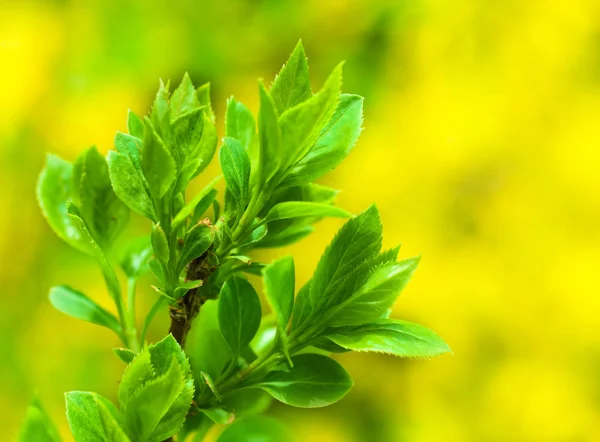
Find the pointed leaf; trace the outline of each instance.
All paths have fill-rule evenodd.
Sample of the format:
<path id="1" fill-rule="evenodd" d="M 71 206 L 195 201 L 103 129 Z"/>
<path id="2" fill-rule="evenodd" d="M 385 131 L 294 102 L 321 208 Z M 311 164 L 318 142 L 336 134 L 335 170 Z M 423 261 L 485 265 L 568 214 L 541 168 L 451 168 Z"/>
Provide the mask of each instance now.
<path id="1" fill-rule="evenodd" d="M 203 224 L 198 224 L 193 228 L 191 229 L 185 238 L 178 265 L 176 270 L 179 272 L 189 263 L 193 260 L 203 255 L 211 246 L 214 240 L 214 231 L 210 226 Z"/>
<path id="2" fill-rule="evenodd" d="M 145 236 L 143 237 L 135 238 L 126 244 L 120 255 L 119 264 L 127 276 L 127 277 L 136 279 L 148 273 L 149 269 L 148 262 L 153 252 L 150 238 Z"/>
<path id="3" fill-rule="evenodd" d="M 195 89 L 187 72 L 186 72 L 180 84 L 173 92 L 170 99 L 170 118 L 173 120 L 183 114 L 199 107 L 199 104 Z"/>
<path id="4" fill-rule="evenodd" d="M 308 99 L 312 95 L 309 74 L 308 63 L 301 40 L 300 40 L 287 62 L 282 68 L 271 87 L 270 92 L 276 107 L 279 114 L 281 114 L 286 110 Z"/>
<path id="5" fill-rule="evenodd" d="M 129 442 L 130 440 L 124 433 L 113 405 L 106 399 L 96 393 L 75 391 L 66 393 L 67 416 L 73 436 L 76 442 Z"/>
<path id="6" fill-rule="evenodd" d="M 268 301 L 273 311 L 277 315 L 277 320 L 282 332 L 285 333 L 285 328 L 290 320 L 293 308 L 295 288 L 295 279 L 294 262 L 292 257 L 284 257 L 268 265 L 261 271 L 264 278 L 265 294 Z"/>
<path id="7" fill-rule="evenodd" d="M 250 162 L 247 154 L 240 142 L 232 138 L 225 138 L 224 143 L 220 150 L 219 155 L 222 170 L 229 190 L 239 206 L 244 206 L 248 202 L 250 170 Z"/>
<path id="8" fill-rule="evenodd" d="M 144 125 L 143 120 L 132 111 L 128 109 L 127 124 L 129 134 L 136 138 L 143 139 L 144 131 Z"/>
<path id="9" fill-rule="evenodd" d="M 217 182 L 221 180 L 222 176 L 221 174 L 215 178 L 207 185 L 191 200 L 180 210 L 174 218 L 172 222 L 173 228 L 176 228 L 182 224 L 194 211 L 197 205 L 208 195 L 213 191 L 213 189 Z M 210 202 L 207 204 L 210 205 Z"/>
<path id="10" fill-rule="evenodd" d="M 281 133 L 278 121 L 278 114 L 272 99 L 262 83 L 259 83 L 259 91 L 260 105 L 258 119 L 259 153 L 259 166 L 260 176 L 258 176 L 258 184 L 261 185 L 270 180 L 279 170 L 282 158 L 282 150 L 283 146 L 281 138 Z"/>
<path id="11" fill-rule="evenodd" d="M 303 217 L 313 217 L 317 218 L 330 217 L 351 218 L 352 214 L 338 207 L 328 204 L 299 201 L 289 201 L 277 204 L 271 209 L 265 218 L 265 222 L 267 223 L 279 220 Z"/>
<path id="12" fill-rule="evenodd" d="M 149 185 L 151 191 L 155 199 L 162 198 L 172 185 L 176 177 L 177 166 L 173 157 L 166 147 L 163 141 L 156 131 L 149 119 L 145 117 L 145 133 L 141 161 L 141 166 L 145 177 Z"/>
<path id="13" fill-rule="evenodd" d="M 203 119 L 203 129 L 202 136 L 198 145 L 194 151 L 194 155 L 197 155 L 199 165 L 192 175 L 193 178 L 199 175 L 210 163 L 215 153 L 218 140 L 216 129 L 214 124 L 209 117 L 205 108 Z"/>
<path id="14" fill-rule="evenodd" d="M 240 102 L 239 102 L 232 97 L 227 101 L 226 120 L 226 137 L 237 139 L 246 150 L 248 150 L 256 131 L 256 125 L 252 113 Z"/>

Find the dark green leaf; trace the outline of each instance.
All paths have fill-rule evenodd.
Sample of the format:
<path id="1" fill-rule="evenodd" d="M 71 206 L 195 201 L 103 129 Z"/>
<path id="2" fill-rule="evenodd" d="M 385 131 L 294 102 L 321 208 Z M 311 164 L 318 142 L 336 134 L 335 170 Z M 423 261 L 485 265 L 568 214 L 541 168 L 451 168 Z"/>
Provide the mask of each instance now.
<path id="1" fill-rule="evenodd" d="M 307 58 L 301 41 L 300 40 L 287 62 L 282 68 L 271 87 L 270 92 L 278 112 L 280 114 L 311 97 L 312 93 L 311 90 L 308 65 Z"/>
<path id="2" fill-rule="evenodd" d="M 250 283 L 246 280 L 238 276 L 232 276 L 225 283 L 220 293 L 218 315 L 220 331 L 231 350 L 234 355 L 239 355 L 242 348 L 249 344 L 259 328 L 261 317 L 261 306 L 259 298 L 256 292 Z"/>
<path id="3" fill-rule="evenodd" d="M 73 436 L 76 442 L 129 442 L 130 440 L 124 432 L 118 418 L 118 413 L 112 403 L 96 393 L 75 391 L 66 393 L 67 416 Z M 133 442 L 139 439 L 132 439 Z"/>
<path id="4" fill-rule="evenodd" d="M 19 431 L 18 442 L 60 442 L 61 440 L 58 431 L 40 402 L 38 398 L 34 398 L 27 409 L 26 417 Z"/>
<path id="5" fill-rule="evenodd" d="M 150 219 L 156 222 L 156 215 L 154 206 L 145 186 L 144 179 L 140 174 L 128 156 L 114 151 L 109 151 L 107 159 L 111 183 L 115 193 L 129 208 L 137 213 Z"/>
<path id="6" fill-rule="evenodd" d="M 287 175 L 281 185 L 283 187 L 299 185 L 313 181 L 335 168 L 350 152 L 356 143 L 361 132 L 363 116 L 363 98 L 356 95 L 342 94 L 338 105 L 331 119 L 321 131 L 318 138 L 307 154 L 296 163 Z"/>
<path id="7" fill-rule="evenodd" d="M 227 185 L 229 191 L 239 206 L 244 207 L 248 201 L 250 170 L 250 162 L 247 154 L 240 142 L 232 138 L 224 138 L 224 143 L 220 150 L 219 155 L 221 166 Z"/>
<path id="8" fill-rule="evenodd" d="M 226 137 L 237 139 L 246 150 L 248 150 L 256 131 L 256 125 L 252 113 L 240 102 L 239 102 L 232 97 L 227 101 L 226 120 Z"/>
<path id="9" fill-rule="evenodd" d="M 202 136 L 198 145 L 194 151 L 194 155 L 197 155 L 198 163 L 199 164 L 192 176 L 192 178 L 197 176 L 209 165 L 211 160 L 214 155 L 216 148 L 218 139 L 216 129 L 214 124 L 209 117 L 205 108 L 203 119 L 203 129 Z"/>
<path id="10" fill-rule="evenodd" d="M 270 210 L 265 219 L 267 223 L 279 220 L 303 217 L 313 217 L 317 218 L 328 217 L 334 217 L 347 218 L 352 217 L 352 214 L 338 207 L 328 204 L 298 201 L 290 201 L 277 204 Z"/>
<path id="11" fill-rule="evenodd" d="M 290 441 L 294 439 L 289 430 L 279 420 L 264 416 L 256 416 L 239 419 L 225 428 L 218 438 L 216 442 L 275 442 Z"/>
<path id="12" fill-rule="evenodd" d="M 311 408 L 328 406 L 340 400 L 351 388 L 353 383 L 349 375 L 339 363 L 325 356 L 316 354 L 302 354 L 292 357 L 293 367 L 287 371 L 277 371 L 269 373 L 266 378 L 254 386 L 264 389 L 276 399 L 288 405 L 305 408 Z"/>
<path id="13" fill-rule="evenodd" d="M 204 187 L 200 192 L 181 209 L 174 218 L 172 222 L 173 228 L 180 226 L 195 210 L 196 206 L 205 199 L 208 195 L 212 193 L 213 189 L 216 184 L 223 177 L 220 175 L 212 180 L 209 184 Z M 205 205 L 207 203 L 204 200 Z M 210 205 L 210 202 L 207 204 Z M 214 194 L 213 197 L 214 200 Z"/>
<path id="14" fill-rule="evenodd" d="M 112 330 L 119 336 L 121 336 L 121 328 L 117 319 L 112 313 L 108 312 L 82 293 L 66 286 L 56 286 L 51 288 L 49 296 L 51 304 L 58 310 L 70 316 L 99 325 L 106 327 Z"/>
<path id="15" fill-rule="evenodd" d="M 406 321 L 394 320 L 381 320 L 375 323 L 352 327 L 344 327 L 337 330 L 332 334 L 328 334 L 327 338 L 340 346 L 349 350 L 357 351 L 380 352 L 402 357 L 431 357 L 446 353 L 451 351 L 447 344 L 434 332 L 420 325 Z"/>
<path id="16" fill-rule="evenodd" d="M 273 311 L 276 315 L 281 332 L 285 334 L 285 329 L 291 317 L 293 308 L 295 288 L 295 279 L 294 262 L 292 257 L 284 257 L 268 265 L 263 269 L 262 274 L 264 278 L 265 294 L 268 301 Z"/>
<path id="17" fill-rule="evenodd" d="M 214 233 L 213 228 L 207 225 L 200 223 L 190 230 L 185 239 L 179 262 L 177 267 L 177 271 L 180 272 L 188 263 L 204 254 L 212 244 L 214 240 Z"/>
<path id="18" fill-rule="evenodd" d="M 67 214 L 67 202 L 71 200 L 73 166 L 69 163 L 54 155 L 47 155 L 46 164 L 39 178 L 37 188 L 37 196 L 39 204 L 44 215 L 50 226 L 59 237 L 73 247 L 87 254 L 93 254 L 87 240 L 80 231 L 76 222 Z"/>
<path id="19" fill-rule="evenodd" d="M 173 157 L 166 147 L 163 141 L 156 131 L 149 119 L 145 117 L 145 133 L 141 161 L 141 166 L 145 177 L 149 185 L 151 192 L 156 200 L 163 197 L 172 185 L 176 177 L 177 166 Z"/>
<path id="20" fill-rule="evenodd" d="M 167 238 L 165 233 L 162 227 L 158 224 L 154 224 L 152 228 L 151 237 L 151 241 L 154 252 L 158 260 L 163 263 L 164 267 L 168 264 L 169 260 L 169 246 Z"/>

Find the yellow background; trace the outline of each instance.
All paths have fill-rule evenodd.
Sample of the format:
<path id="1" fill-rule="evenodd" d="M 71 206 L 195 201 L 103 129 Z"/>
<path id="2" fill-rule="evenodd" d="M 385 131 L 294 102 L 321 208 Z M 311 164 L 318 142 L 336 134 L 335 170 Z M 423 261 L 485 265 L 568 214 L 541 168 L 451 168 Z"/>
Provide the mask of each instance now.
<path id="1" fill-rule="evenodd" d="M 357 213 L 375 201 L 382 212 L 387 247 L 403 242 L 403 257 L 423 253 L 420 269 L 396 305 L 394 316 L 423 323 L 438 332 L 451 346 L 455 354 L 421 362 L 359 353 L 339 356 L 357 383 L 345 400 L 325 410 L 298 410 L 275 405 L 271 413 L 285 418 L 302 441 L 402 441 L 577 442 L 600 440 L 600 172 L 600 3 L 594 0 L 395 0 L 138 1 L 117 0 L 32 2 L 2 0 L 0 12 L 0 439 L 12 440 L 35 389 L 68 440 L 62 393 L 71 390 L 94 390 L 114 399 L 122 364 L 110 353 L 117 340 L 107 330 L 66 317 L 51 308 L 46 295 L 51 284 L 68 283 L 109 306 L 99 273 L 91 261 L 59 241 L 41 217 L 34 196 L 35 182 L 48 150 L 72 161 L 79 151 L 95 143 L 106 153 L 116 130 L 124 130 L 127 109 L 146 112 L 161 77 L 178 81 L 187 70 L 196 84 L 210 80 L 221 132 L 225 101 L 231 93 L 256 110 L 257 77 L 270 81 L 301 36 L 308 54 L 315 91 L 338 60 L 346 59 L 344 91 L 365 95 L 365 131 L 350 158 L 321 182 L 342 190 L 338 204 Z M 264 260 L 287 253 L 295 254 L 300 283 L 308 279 L 323 248 L 342 222 L 324 221 L 315 235 L 290 248 L 263 255 Z M 146 279 L 141 285 L 140 310 L 145 312 L 155 298 Z M 153 326 L 150 337 L 157 340 L 168 327 L 165 313 Z M 199 189 L 217 171 L 214 166 L 193 185 Z M 148 223 L 136 217 L 135 228 L 147 232 Z"/>

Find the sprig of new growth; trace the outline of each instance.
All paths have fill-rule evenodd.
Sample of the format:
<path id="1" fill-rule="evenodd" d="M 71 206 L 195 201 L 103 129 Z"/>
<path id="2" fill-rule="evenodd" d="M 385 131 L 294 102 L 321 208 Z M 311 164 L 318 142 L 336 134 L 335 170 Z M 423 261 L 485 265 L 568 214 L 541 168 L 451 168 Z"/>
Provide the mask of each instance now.
<path id="1" fill-rule="evenodd" d="M 192 432 L 199 441 L 213 424 L 230 424 L 218 439 L 222 442 L 247 440 L 254 436 L 269 440 L 290 440 L 290 436 L 280 424 L 255 415 L 264 411 L 272 398 L 289 405 L 300 407 L 324 407 L 341 399 L 353 385 L 350 375 L 329 354 L 348 351 L 381 352 L 403 357 L 430 357 L 450 351 L 448 347 L 435 333 L 419 325 L 389 318 L 390 309 L 416 269 L 420 258 L 398 259 L 399 247 L 382 252 L 382 225 L 375 205 L 355 216 L 333 204 L 337 191 L 313 182 L 341 163 L 355 145 L 362 127 L 362 96 L 341 93 L 342 65 L 335 67 L 318 92 L 312 93 L 306 56 L 300 42 L 269 88 L 258 82 L 259 109 L 257 119 L 244 105 L 232 97 L 226 102 L 225 133 L 217 153 L 222 175 L 207 180 L 204 188 L 191 198 L 185 193 L 191 180 L 201 175 L 217 150 L 218 140 L 208 83 L 196 88 L 187 74 L 173 91 L 162 81 L 150 112 L 142 118 L 129 111 L 127 134 L 116 133 L 115 150 L 102 157 L 94 147 L 87 150 L 72 164 L 50 154 L 38 185 L 38 199 L 45 216 L 57 235 L 98 262 L 117 313 L 111 313 L 82 293 L 65 285 L 52 288 L 49 296 L 53 305 L 64 313 L 114 330 L 124 346 L 114 351 L 128 366 L 119 385 L 118 406 L 96 393 L 72 392 L 67 394 L 67 416 L 76 441 L 138 442 L 186 439 Z M 285 256 L 267 265 L 252 260 L 253 249 L 280 247 L 302 239 L 314 231 L 313 223 L 325 217 L 349 218 L 322 255 L 311 280 L 296 292 L 294 258 Z M 156 302 L 144 319 L 139 334 L 136 313 L 136 285 L 139 278 L 151 271 L 155 278 Z M 116 240 L 129 220 L 129 209 L 152 221 L 148 235 L 119 246 Z M 145 338 L 150 322 L 168 304 L 171 332 L 159 342 L 148 346 Z M 244 273 L 262 276 L 270 314 L 263 316 L 260 297 Z M 117 262 L 128 280 L 126 291 L 121 288 L 113 263 Z M 29 426 L 52 435 L 47 418 Z M 216 186 L 222 178 L 226 187 L 220 203 Z M 31 413 L 43 413 L 36 401 Z"/>

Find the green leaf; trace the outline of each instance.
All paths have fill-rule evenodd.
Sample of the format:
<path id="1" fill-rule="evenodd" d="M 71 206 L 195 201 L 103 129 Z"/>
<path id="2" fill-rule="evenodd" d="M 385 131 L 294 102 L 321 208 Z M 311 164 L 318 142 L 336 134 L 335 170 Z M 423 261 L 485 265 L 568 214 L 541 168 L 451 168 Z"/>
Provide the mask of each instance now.
<path id="1" fill-rule="evenodd" d="M 87 254 L 92 254 L 87 240 L 80 231 L 76 222 L 68 216 L 67 209 L 67 202 L 70 201 L 72 193 L 72 182 L 73 166 L 69 163 L 54 155 L 47 155 L 46 164 L 40 175 L 37 186 L 37 196 L 39 204 L 43 214 L 50 226 L 59 237 L 73 247 Z"/>
<path id="2" fill-rule="evenodd" d="M 169 93 L 169 82 L 166 86 L 161 79 L 159 88 L 154 101 L 150 116 L 150 120 L 155 130 L 164 141 L 168 142 L 170 139 L 170 123 L 171 119 L 170 116 Z M 148 134 L 148 130 L 147 123 L 145 123 L 146 128 L 145 135 L 147 138 Z"/>
<path id="3" fill-rule="evenodd" d="M 211 246 L 214 240 L 214 232 L 212 227 L 201 223 L 190 230 L 185 239 L 181 253 L 179 262 L 177 266 L 177 273 L 181 272 L 186 265 L 193 260 L 203 255 Z"/>
<path id="4" fill-rule="evenodd" d="M 209 418 L 212 422 L 222 425 L 228 424 L 234 420 L 236 416 L 233 414 L 221 408 L 212 408 L 208 409 L 200 409 L 199 411 Z"/>
<path id="5" fill-rule="evenodd" d="M 227 426 L 217 439 L 217 442 L 273 442 L 290 441 L 294 439 L 287 427 L 277 420 L 266 416 L 254 416 L 236 420 L 232 424 Z"/>
<path id="6" fill-rule="evenodd" d="M 214 123 L 215 118 L 211 103 L 210 94 L 210 83 L 207 82 L 196 89 L 196 93 L 198 100 L 200 106 L 205 106 L 208 116 L 211 122 Z"/>
<path id="7" fill-rule="evenodd" d="M 278 121 L 278 114 L 272 99 L 262 83 L 259 83 L 259 91 L 260 105 L 258 117 L 259 153 L 259 168 L 260 173 L 257 181 L 259 185 L 266 183 L 278 172 L 282 158 L 282 146 L 281 133 Z"/>
<path id="8" fill-rule="evenodd" d="M 281 114 L 286 110 L 310 98 L 312 94 L 311 90 L 308 63 L 301 40 L 299 41 L 287 62 L 282 68 L 272 84 L 270 91 L 278 113 Z"/>
<path id="9" fill-rule="evenodd" d="M 314 354 L 302 354 L 292 357 L 293 367 L 286 371 L 277 371 L 269 373 L 263 380 L 252 386 L 261 388 L 271 394 L 275 399 L 288 405 L 305 408 L 312 408 L 328 406 L 336 402 L 346 395 L 353 385 L 351 378 L 342 366 L 334 360 L 322 355 Z"/>
<path id="10" fill-rule="evenodd" d="M 141 162 L 142 138 L 138 138 L 134 136 L 125 134 L 117 131 L 115 138 L 114 144 L 117 151 L 121 154 L 126 156 L 131 162 L 135 169 L 140 174 L 142 173 Z M 148 186 L 144 178 L 140 175 L 144 186 Z M 143 137 L 143 130 L 142 135 Z"/>
<path id="11" fill-rule="evenodd" d="M 179 286 L 174 290 L 174 294 L 173 296 L 175 299 L 179 299 L 186 295 L 190 290 L 197 288 L 201 286 L 203 282 L 202 280 L 193 280 L 191 281 L 187 281 L 179 284 Z"/>
<path id="12" fill-rule="evenodd" d="M 228 190 L 236 201 L 239 207 L 243 208 L 248 201 L 250 170 L 250 161 L 246 152 L 240 142 L 232 138 L 224 138 L 224 143 L 220 150 L 219 155 L 221 166 L 227 185 Z"/>
<path id="13" fill-rule="evenodd" d="M 262 272 L 264 280 L 265 292 L 266 297 L 271 307 L 277 318 L 279 337 L 284 355 L 290 360 L 288 348 L 288 340 L 286 328 L 292 314 L 293 308 L 295 288 L 295 277 L 294 262 L 292 257 L 285 257 L 275 261 L 264 268 Z"/>
<path id="14" fill-rule="evenodd" d="M 309 225 L 301 225 L 297 226 L 291 226 L 273 235 L 269 235 L 259 242 L 256 246 L 258 248 L 274 248 L 283 247 L 294 243 L 300 240 L 314 232 L 315 228 Z"/>
<path id="15" fill-rule="evenodd" d="M 256 131 L 256 125 L 252 113 L 240 102 L 239 102 L 232 97 L 227 101 L 226 118 L 226 137 L 234 138 L 240 142 L 244 149 L 248 150 Z"/>
<path id="16" fill-rule="evenodd" d="M 231 276 L 225 283 L 220 294 L 218 313 L 219 327 L 224 339 L 234 355 L 238 356 L 242 348 L 248 345 L 258 330 L 261 319 L 261 306 L 259 298 L 256 292 L 250 283 L 246 280 L 238 276 Z"/>
<path id="17" fill-rule="evenodd" d="M 129 221 L 129 210 L 116 196 L 111 186 L 106 160 L 95 147 L 91 147 L 82 154 L 79 197 L 81 206 L 81 215 L 89 227 L 94 238 L 101 244 L 110 245 L 123 230 Z"/>
<path id="18" fill-rule="evenodd" d="M 199 155 L 199 144 L 202 137 L 204 125 L 204 112 L 203 108 L 198 108 L 181 115 L 171 123 L 172 139 L 171 148 L 178 170 L 178 177 L 174 192 L 175 193 L 183 192 L 202 161 Z"/>
<path id="19" fill-rule="evenodd" d="M 219 391 L 218 390 L 215 382 L 213 378 L 207 373 L 202 372 L 201 374 L 201 378 L 204 382 L 209 388 L 212 392 L 217 400 L 222 403 L 222 398 Z"/>
<path id="20" fill-rule="evenodd" d="M 56 286 L 51 288 L 49 298 L 52 305 L 58 310 L 72 317 L 106 327 L 112 330 L 119 336 L 121 336 L 121 328 L 117 319 L 112 313 L 108 312 L 82 293 L 66 286 Z"/>
<path id="21" fill-rule="evenodd" d="M 76 442 L 129 442 L 130 440 L 124 432 L 119 421 L 117 411 L 112 403 L 96 393 L 73 391 L 65 394 L 67 410 L 67 416 L 73 436 Z"/>
<path id="22" fill-rule="evenodd" d="M 201 219 L 213 203 L 215 200 L 217 193 L 217 189 L 211 189 L 206 195 L 202 196 L 198 203 L 196 205 L 194 209 L 193 215 L 191 219 L 191 224 L 194 224 L 201 220 Z"/>
<path id="23" fill-rule="evenodd" d="M 356 143 L 360 135 L 363 118 L 363 98 L 357 95 L 342 94 L 338 105 L 331 119 L 321 131 L 318 138 L 307 154 L 300 159 L 291 169 L 281 184 L 282 187 L 301 185 L 316 180 L 336 167 L 350 152 Z"/>
<path id="24" fill-rule="evenodd" d="M 328 334 L 327 338 L 340 346 L 349 350 L 386 353 L 402 357 L 431 357 L 450 352 L 450 348 L 439 336 L 429 329 L 414 323 L 398 320 L 381 320 L 374 323 L 361 325 L 356 327 L 343 327 L 337 330 L 332 334 Z"/>
<path id="25" fill-rule="evenodd" d="M 55 426 L 47 413 L 43 408 L 41 403 L 37 397 L 35 397 L 30 404 L 27 410 L 25 419 L 19 431 L 18 442 L 60 442 L 61 440 L 60 436 Z"/>
<path id="26" fill-rule="evenodd" d="M 167 238 L 165 233 L 162 227 L 158 224 L 154 224 L 152 228 L 151 237 L 151 241 L 154 252 L 158 260 L 163 263 L 164 266 L 167 266 L 169 259 L 169 246 Z"/>
<path id="27" fill-rule="evenodd" d="M 136 168 L 129 156 L 113 151 L 109 151 L 107 158 L 110 178 L 113 189 L 116 195 L 133 211 L 154 221 L 157 219 L 153 203 L 146 189 L 145 181 Z"/>
<path id="28" fill-rule="evenodd" d="M 348 222 L 342 227 L 324 253 L 313 276 L 310 293 L 311 304 L 319 311 L 336 304 L 355 287 L 356 282 L 361 280 L 364 276 L 360 271 L 356 271 L 363 262 L 377 255 L 381 248 L 382 236 L 382 228 L 379 213 L 375 205 L 370 208 Z"/>
<path id="29" fill-rule="evenodd" d="M 181 225 L 195 210 L 196 206 L 203 202 L 203 204 L 208 204 L 207 209 L 212 201 L 207 202 L 203 200 L 212 193 L 217 182 L 221 180 L 222 176 L 221 174 L 215 178 L 207 185 L 191 200 L 179 211 L 172 221 L 172 225 L 174 229 Z M 214 193 L 212 198 L 214 199 Z"/>
<path id="30" fill-rule="evenodd" d="M 120 360 L 126 364 L 130 364 L 137 355 L 137 353 L 129 349 L 125 348 L 115 348 L 114 347 L 113 352 Z"/>
<path id="31" fill-rule="evenodd" d="M 181 115 L 193 110 L 199 107 L 199 104 L 195 89 L 187 72 L 186 72 L 180 84 L 173 92 L 170 99 L 170 116 L 172 120 L 174 120 Z"/>
<path id="32" fill-rule="evenodd" d="M 121 413 L 123 417 L 123 427 L 133 442 L 144 441 L 159 441 L 163 440 L 154 436 L 155 429 L 174 403 L 185 387 L 184 374 L 174 355 L 169 368 L 165 373 L 142 384 L 129 398 L 125 403 L 121 402 Z M 166 438 L 176 433 L 180 429 L 178 427 L 170 434 L 159 436 Z"/>
<path id="33" fill-rule="evenodd" d="M 249 247 L 254 245 L 262 240 L 268 233 L 268 229 L 266 225 L 262 224 L 258 224 L 258 226 L 252 230 L 248 237 L 247 237 L 241 241 L 243 243 L 237 249 L 246 249 Z"/>
<path id="34" fill-rule="evenodd" d="M 197 157 L 199 164 L 192 176 L 193 178 L 199 175 L 209 164 L 216 150 L 218 139 L 216 128 L 214 124 L 207 114 L 207 112 L 211 109 L 205 110 L 203 120 L 203 129 L 202 136 L 198 145 L 194 152 Z"/>
<path id="35" fill-rule="evenodd" d="M 289 201 L 277 204 L 271 209 L 265 218 L 265 222 L 267 223 L 279 220 L 303 217 L 314 217 L 318 218 L 327 217 L 333 217 L 348 218 L 352 217 L 352 214 L 338 207 L 328 204 L 299 201 Z"/>
<path id="36" fill-rule="evenodd" d="M 143 139 L 144 133 L 144 125 L 143 120 L 132 111 L 128 110 L 127 122 L 127 126 L 129 134 L 136 138 Z"/>
<path id="37" fill-rule="evenodd" d="M 141 161 L 141 166 L 145 177 L 149 185 L 151 191 L 155 199 L 162 198 L 172 185 L 176 177 L 177 166 L 174 159 L 167 149 L 163 141 L 156 131 L 149 119 L 145 117 L 145 133 Z"/>
<path id="38" fill-rule="evenodd" d="M 149 269 L 148 262 L 153 252 L 150 238 L 145 236 L 143 237 L 135 238 L 126 244 L 120 254 L 119 264 L 127 276 L 127 277 L 136 279 L 148 273 Z"/>
<path id="39" fill-rule="evenodd" d="M 287 173 L 289 167 L 294 165 L 307 154 L 318 138 L 322 130 L 331 118 L 336 108 L 339 99 L 342 77 L 342 63 L 333 70 L 321 91 L 305 101 L 281 114 L 279 121 L 281 129 L 281 142 L 286 151 L 286 161 L 284 165 Z"/>
<path id="40" fill-rule="evenodd" d="M 69 215 L 76 223 L 79 229 L 88 241 L 95 257 L 101 269 L 109 291 L 117 306 L 121 305 L 121 290 L 119 282 L 113 268 L 107 260 L 105 254 L 92 237 L 76 206 L 69 204 L 67 209 Z"/>
<path id="41" fill-rule="evenodd" d="M 365 281 L 357 289 L 348 291 L 338 305 L 334 307 L 336 313 L 332 312 L 329 324 L 333 326 L 358 325 L 376 320 L 384 316 L 391 307 L 401 291 L 407 284 L 418 265 L 420 257 L 405 259 L 399 263 L 390 262 L 372 267 Z M 377 257 L 376 262 L 381 258 Z"/>

